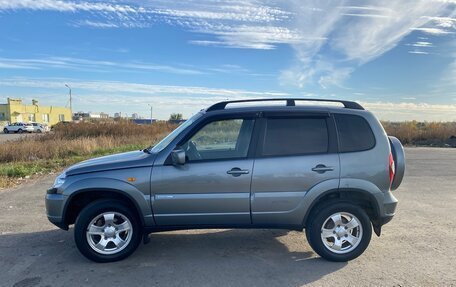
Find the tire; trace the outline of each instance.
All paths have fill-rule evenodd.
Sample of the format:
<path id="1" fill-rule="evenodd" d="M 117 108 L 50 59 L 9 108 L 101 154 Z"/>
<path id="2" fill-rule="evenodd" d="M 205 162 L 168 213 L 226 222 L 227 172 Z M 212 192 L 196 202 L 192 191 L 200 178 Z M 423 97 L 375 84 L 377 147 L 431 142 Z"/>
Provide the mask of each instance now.
<path id="1" fill-rule="evenodd" d="M 74 235 L 75 242 L 78 249 L 86 258 L 96 262 L 112 262 L 121 260 L 131 255 L 137 248 L 140 243 L 142 236 L 142 228 L 139 220 L 133 210 L 127 207 L 119 201 L 115 200 L 97 200 L 86 206 L 79 214 L 75 222 Z M 131 228 L 127 231 L 114 231 L 123 228 L 125 229 L 128 224 Z M 89 234 L 89 225 L 92 226 L 92 234 Z M 98 246 L 106 246 L 103 252 Z M 120 242 L 118 245 L 114 242 Z M 109 222 L 105 219 L 110 219 Z"/>
<path id="2" fill-rule="evenodd" d="M 345 262 L 356 258 L 362 254 L 368 246 L 370 242 L 372 234 L 372 226 L 369 218 L 365 211 L 360 207 L 350 202 L 340 201 L 333 201 L 326 204 L 320 205 L 313 209 L 316 212 L 312 212 L 309 218 L 306 229 L 306 237 L 313 250 L 322 257 L 330 261 L 341 262 Z M 337 214 L 340 214 L 340 222 Z M 350 228 L 357 224 L 355 228 Z M 355 219 L 355 221 L 350 220 Z"/>
<path id="3" fill-rule="evenodd" d="M 8 134 L 9 132 L 10 131 L 6 128 L 4 128 L 3 131 L 5 134 Z"/>
<path id="4" fill-rule="evenodd" d="M 37 133 L 42 133 L 41 129 L 39 129 L 38 128 Z"/>
<path id="5" fill-rule="evenodd" d="M 22 129 L 18 129 L 17 133 L 22 133 L 24 131 Z"/>

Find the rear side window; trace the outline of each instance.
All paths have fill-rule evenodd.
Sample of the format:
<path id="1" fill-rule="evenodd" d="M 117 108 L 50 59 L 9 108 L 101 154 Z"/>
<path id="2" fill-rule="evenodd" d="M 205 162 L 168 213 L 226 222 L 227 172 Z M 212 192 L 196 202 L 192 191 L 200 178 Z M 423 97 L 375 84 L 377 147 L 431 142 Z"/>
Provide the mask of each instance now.
<path id="1" fill-rule="evenodd" d="M 351 152 L 362 151 L 370 149 L 375 146 L 375 138 L 371 129 L 367 121 L 363 118 L 359 116 L 342 114 L 334 114 L 338 131 L 339 139 L 339 148 L 340 152 Z"/>
<path id="2" fill-rule="evenodd" d="M 328 130 L 325 118 L 288 118 L 286 119 L 267 119 L 265 134 L 264 138 L 262 155 L 267 156 L 279 156 L 303 154 L 307 154 L 326 153 L 328 150 Z"/>

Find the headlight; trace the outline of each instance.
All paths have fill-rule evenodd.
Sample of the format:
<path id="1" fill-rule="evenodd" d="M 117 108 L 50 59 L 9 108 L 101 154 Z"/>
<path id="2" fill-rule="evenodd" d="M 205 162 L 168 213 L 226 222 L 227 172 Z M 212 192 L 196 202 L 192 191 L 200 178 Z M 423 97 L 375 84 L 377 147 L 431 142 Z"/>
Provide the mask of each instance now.
<path id="1" fill-rule="evenodd" d="M 58 176 L 57 177 L 54 182 L 53 187 L 53 188 L 57 188 L 63 185 L 65 181 L 66 176 L 65 172 L 63 173 Z"/>

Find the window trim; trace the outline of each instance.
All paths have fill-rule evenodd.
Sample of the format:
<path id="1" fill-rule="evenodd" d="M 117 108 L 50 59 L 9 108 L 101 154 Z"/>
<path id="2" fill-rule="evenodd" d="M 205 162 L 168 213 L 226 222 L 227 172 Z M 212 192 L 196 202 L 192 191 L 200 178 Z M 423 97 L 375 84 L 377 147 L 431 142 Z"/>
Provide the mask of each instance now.
<path id="1" fill-rule="evenodd" d="M 328 113 L 300 113 L 291 115 L 287 114 L 267 115 L 263 118 L 261 120 L 260 134 L 258 138 L 258 146 L 255 157 L 259 159 L 264 158 L 290 157 L 299 156 L 305 156 L 324 155 L 337 153 L 337 147 L 338 147 L 334 123 Z M 328 141 L 328 146 L 326 152 L 310 153 L 298 153 L 279 155 L 264 155 L 263 152 L 264 144 L 266 135 L 267 121 L 269 119 L 295 119 L 297 118 L 304 119 L 309 118 L 313 118 L 324 119 L 326 124 L 327 129 Z"/>
<path id="2" fill-rule="evenodd" d="M 230 161 L 237 160 L 254 159 L 254 152 L 256 148 L 258 139 L 258 114 L 242 114 L 220 115 L 206 118 L 202 120 L 191 129 L 174 147 L 170 152 L 165 160 L 164 165 L 172 165 L 172 161 L 171 156 L 172 151 L 183 144 L 191 138 L 198 132 L 207 125 L 211 123 L 216 121 L 229 120 L 234 120 L 238 119 L 243 120 L 254 120 L 247 156 L 243 157 L 224 158 L 214 159 L 205 159 L 194 161 L 186 161 L 185 165 L 186 164 L 204 163 L 209 162 Z"/>
<path id="3" fill-rule="evenodd" d="M 351 153 L 363 152 L 368 151 L 374 149 L 377 145 L 377 140 L 376 135 L 372 129 L 372 128 L 369 122 L 362 116 L 354 114 L 342 113 L 333 113 L 332 116 L 336 130 L 337 142 L 337 147 L 338 153 L 342 154 Z M 372 147 L 367 149 L 350 151 L 341 151 L 341 146 L 339 129 L 337 125 L 336 115 L 345 115 L 358 117 L 362 119 L 367 125 L 374 139 L 374 143 Z"/>

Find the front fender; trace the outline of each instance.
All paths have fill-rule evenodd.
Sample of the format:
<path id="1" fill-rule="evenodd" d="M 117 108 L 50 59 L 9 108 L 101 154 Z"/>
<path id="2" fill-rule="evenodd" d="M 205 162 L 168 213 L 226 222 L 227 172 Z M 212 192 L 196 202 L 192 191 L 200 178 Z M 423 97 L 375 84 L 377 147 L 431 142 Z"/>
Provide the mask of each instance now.
<path id="1" fill-rule="evenodd" d="M 134 203 L 143 221 L 145 226 L 149 226 L 154 225 L 153 215 L 150 203 L 150 194 L 148 190 L 145 193 L 140 191 L 137 186 L 118 179 L 100 176 L 97 176 L 89 178 L 83 178 L 70 183 L 63 191 L 63 195 L 68 197 L 65 204 L 64 215 L 68 205 L 72 198 L 78 194 L 85 192 L 110 191 L 126 196 Z"/>

